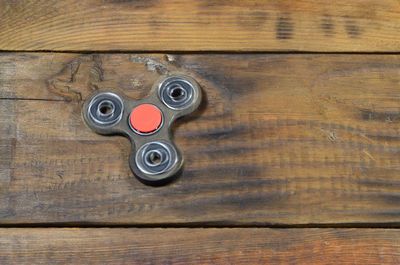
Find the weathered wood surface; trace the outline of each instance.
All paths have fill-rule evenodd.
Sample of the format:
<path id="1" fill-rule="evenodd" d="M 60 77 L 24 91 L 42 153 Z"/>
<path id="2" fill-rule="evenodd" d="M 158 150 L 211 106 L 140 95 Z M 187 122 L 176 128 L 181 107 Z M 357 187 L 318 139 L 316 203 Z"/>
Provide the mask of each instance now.
<path id="1" fill-rule="evenodd" d="M 394 55 L 155 55 L 122 54 L 90 55 L 40 53 L 12 54 L 0 55 L 0 98 L 1 152 L 0 223 L 49 223 L 192 224 L 328 224 L 349 223 L 400 224 L 400 56 Z M 157 78 L 162 74 L 176 71 L 186 73 L 197 79 L 202 86 L 205 100 L 200 110 L 189 118 L 180 121 L 174 129 L 175 139 L 186 155 L 184 174 L 175 182 L 162 188 L 144 186 L 134 178 L 128 166 L 129 142 L 126 138 L 98 136 L 86 127 L 81 117 L 81 101 L 94 89 L 116 88 L 133 97 L 143 97 Z"/>
<path id="2" fill-rule="evenodd" d="M 74 228 L 66 229 L 49 228 L 45 229 L 0 229 L 0 264 L 400 264 L 400 230 L 367 229 L 189 229 L 78 229 Z"/>
<path id="3" fill-rule="evenodd" d="M 79 51 L 85 50 L 165 51 L 339 51 L 400 52 L 400 6 L 397 0 L 339 0 L 331 1 L 309 0 L 267 0 L 263 1 L 241 0 L 222 0 L 218 1 L 200 0 L 187 1 L 151 0 L 107 0 L 67 1 L 53 0 L 41 1 L 19 0 L 0 0 L 0 50 L 37 50 Z"/>

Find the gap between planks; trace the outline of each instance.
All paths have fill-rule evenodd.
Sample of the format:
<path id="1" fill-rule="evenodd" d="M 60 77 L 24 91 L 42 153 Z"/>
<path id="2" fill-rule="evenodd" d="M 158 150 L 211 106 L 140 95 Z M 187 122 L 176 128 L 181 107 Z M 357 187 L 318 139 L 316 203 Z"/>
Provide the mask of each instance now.
<path id="1" fill-rule="evenodd" d="M 400 223 L 344 223 L 330 224 L 326 223 L 314 224 L 229 224 L 207 223 L 187 223 L 143 224 L 115 223 L 94 223 L 90 224 L 86 223 L 58 223 L 44 223 L 0 224 L 0 229 L 5 228 L 139 228 L 143 229 L 164 228 L 171 228 L 175 229 L 184 228 L 191 228 L 196 229 L 200 228 L 209 229 L 235 229 L 239 228 L 248 229 L 254 228 L 277 229 L 400 229 Z"/>

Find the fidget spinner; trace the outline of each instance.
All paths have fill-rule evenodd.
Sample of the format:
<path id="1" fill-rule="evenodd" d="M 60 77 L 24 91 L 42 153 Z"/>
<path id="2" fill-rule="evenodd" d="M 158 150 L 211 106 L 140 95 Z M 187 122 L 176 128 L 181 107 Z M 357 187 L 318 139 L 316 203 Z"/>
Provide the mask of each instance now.
<path id="1" fill-rule="evenodd" d="M 130 168 L 136 177 L 145 184 L 154 185 L 159 185 L 169 182 L 179 173 L 183 165 L 183 154 L 174 142 L 171 133 L 171 126 L 176 119 L 192 112 L 197 109 L 201 101 L 201 91 L 197 82 L 191 77 L 180 75 L 170 75 L 159 80 L 154 84 L 148 96 L 142 99 L 134 100 L 114 91 L 96 91 L 87 98 L 83 105 L 83 117 L 88 126 L 97 133 L 104 135 L 121 134 L 129 138 L 132 147 L 129 159 Z"/>

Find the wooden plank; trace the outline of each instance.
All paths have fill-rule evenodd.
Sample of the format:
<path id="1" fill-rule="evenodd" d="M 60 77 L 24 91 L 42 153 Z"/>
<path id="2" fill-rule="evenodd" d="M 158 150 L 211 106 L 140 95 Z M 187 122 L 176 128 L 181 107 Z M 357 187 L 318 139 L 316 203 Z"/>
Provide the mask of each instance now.
<path id="1" fill-rule="evenodd" d="M 34 53 L 0 55 L 0 61 L 12 62 L 12 67 L 5 63 L 0 64 L 15 74 L 1 77 L 2 93 L 0 121 L 4 121 L 0 136 L 2 149 L 1 161 L 2 199 L 0 203 L 0 223 L 53 223 L 174 224 L 274 224 L 347 223 L 400 224 L 400 55 L 220 55 L 102 54 L 91 55 Z M 185 167 L 182 177 L 166 187 L 154 188 L 143 185 L 134 178 L 128 166 L 129 142 L 126 138 L 98 136 L 85 126 L 81 117 L 81 101 L 94 89 L 116 88 L 133 97 L 144 97 L 153 82 L 163 74 L 176 71 L 188 74 L 198 80 L 204 92 L 205 100 L 200 110 L 191 117 L 180 121 L 174 129 L 175 138 L 185 155 Z"/>
<path id="2" fill-rule="evenodd" d="M 366 229 L 225 229 L 115 229 L 99 228 L 89 229 L 65 228 L 61 229 L 55 228 L 42 229 L 38 228 L 17 229 L 0 229 L 0 260 L 2 264 L 400 264 L 400 230 Z"/>
<path id="3" fill-rule="evenodd" d="M 397 0 L 338 0 L 332 1 L 310 0 L 266 0 L 262 1 L 242 0 L 217 1 L 195 0 L 191 1 L 177 0 L 126 1 L 114 0 L 61 1 L 57 0 L 40 1 L 18 0 L 1 0 L 0 5 L 0 50 L 27 50 L 31 51 L 46 50 L 69 51 L 108 51 L 112 50 L 135 51 L 308 51 L 331 52 L 335 51 L 378 52 L 400 52 L 400 7 Z"/>

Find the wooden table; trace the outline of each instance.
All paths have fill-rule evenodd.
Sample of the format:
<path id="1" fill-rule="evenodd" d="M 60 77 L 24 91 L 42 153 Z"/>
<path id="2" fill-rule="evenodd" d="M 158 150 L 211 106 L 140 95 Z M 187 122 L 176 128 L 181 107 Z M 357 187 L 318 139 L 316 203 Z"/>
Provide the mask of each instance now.
<path id="1" fill-rule="evenodd" d="M 0 264 L 72 263 L 97 264 L 193 264 L 400 264 L 400 118 L 400 2 L 393 0 L 323 1 L 319 0 L 219 1 L 118 0 L 44 1 L 2 0 L 0 7 Z M 161 187 L 150 187 L 141 183 L 133 176 L 128 163 L 130 145 L 127 139 L 119 136 L 107 137 L 94 134 L 82 121 L 81 108 L 84 99 L 95 90 L 113 88 L 134 98 L 144 97 L 158 77 L 175 72 L 188 74 L 200 83 L 205 97 L 200 109 L 192 115 L 180 120 L 173 129 L 175 140 L 186 156 L 183 174 L 174 183 Z"/>

